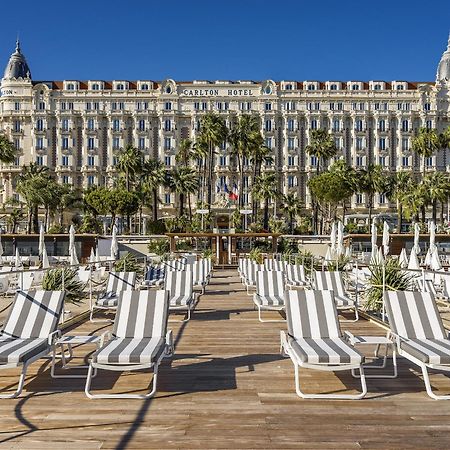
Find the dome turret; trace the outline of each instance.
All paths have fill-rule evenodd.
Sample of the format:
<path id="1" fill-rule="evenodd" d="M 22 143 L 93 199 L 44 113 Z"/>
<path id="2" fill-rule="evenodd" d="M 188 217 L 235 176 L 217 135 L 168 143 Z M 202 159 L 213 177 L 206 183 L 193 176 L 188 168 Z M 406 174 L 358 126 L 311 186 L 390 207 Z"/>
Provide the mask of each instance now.
<path id="1" fill-rule="evenodd" d="M 24 79 L 27 78 L 31 79 L 31 73 L 27 63 L 25 57 L 22 53 L 20 47 L 20 43 L 18 39 L 16 42 L 16 47 L 14 53 L 11 55 L 5 70 L 3 78 L 6 79 L 16 79 L 20 78 Z"/>

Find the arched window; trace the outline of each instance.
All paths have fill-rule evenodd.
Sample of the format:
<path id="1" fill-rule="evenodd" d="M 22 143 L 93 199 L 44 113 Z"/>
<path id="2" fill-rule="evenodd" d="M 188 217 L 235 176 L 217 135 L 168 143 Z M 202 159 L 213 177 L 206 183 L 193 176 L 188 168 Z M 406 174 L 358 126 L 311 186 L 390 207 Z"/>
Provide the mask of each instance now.
<path id="1" fill-rule="evenodd" d="M 359 90 L 359 85 L 357 84 L 353 84 L 352 86 L 352 90 Z"/>
<path id="2" fill-rule="evenodd" d="M 316 130 L 318 126 L 317 121 L 318 120 L 314 119 L 312 120 L 311 121 L 311 129 Z"/>
<path id="3" fill-rule="evenodd" d="M 337 85 L 336 84 L 332 84 L 331 86 L 330 84 L 330 90 L 337 90 Z"/>
<path id="4" fill-rule="evenodd" d="M 355 127 L 356 131 L 363 131 L 363 121 L 361 120 L 357 120 L 355 124 Z"/>
<path id="5" fill-rule="evenodd" d="M 381 119 L 380 121 L 379 119 L 378 127 L 379 131 L 383 131 L 384 133 L 385 129 L 385 120 Z"/>
<path id="6" fill-rule="evenodd" d="M 374 84 L 374 90 L 381 90 L 381 85 L 380 84 L 376 84 L 375 86 Z"/>
<path id="7" fill-rule="evenodd" d="M 141 86 L 141 90 L 149 90 L 149 85 L 147 84 L 142 84 Z"/>
<path id="8" fill-rule="evenodd" d="M 308 90 L 311 91 L 315 90 L 315 85 L 313 84 L 309 84 L 308 86 Z"/>
<path id="9" fill-rule="evenodd" d="M 397 85 L 397 90 L 404 90 L 404 86 L 402 85 Z"/>
<path id="10" fill-rule="evenodd" d="M 117 86 L 117 90 L 124 90 L 124 85 L 122 84 L 118 84 Z"/>
<path id="11" fill-rule="evenodd" d="M 409 131 L 409 121 L 407 120 L 403 120 L 402 123 L 402 131 L 406 132 Z"/>

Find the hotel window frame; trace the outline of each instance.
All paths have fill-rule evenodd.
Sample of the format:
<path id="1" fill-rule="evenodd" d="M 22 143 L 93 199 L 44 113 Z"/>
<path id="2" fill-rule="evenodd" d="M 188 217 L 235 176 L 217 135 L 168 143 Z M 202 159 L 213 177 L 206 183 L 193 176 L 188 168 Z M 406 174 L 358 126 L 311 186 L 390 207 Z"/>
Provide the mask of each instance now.
<path id="1" fill-rule="evenodd" d="M 383 132 L 387 131 L 386 130 L 386 123 L 385 119 L 379 119 L 378 124 L 378 131 Z"/>
<path id="2" fill-rule="evenodd" d="M 138 140 L 138 149 L 143 150 L 145 150 L 146 144 L 145 146 L 146 142 L 145 143 L 146 139 L 145 137 L 139 137 Z"/>
<path id="3" fill-rule="evenodd" d="M 402 161 L 401 159 L 402 165 L 401 163 L 402 167 L 410 167 L 410 163 L 409 160 L 410 160 L 409 156 L 402 156 Z"/>
<path id="4" fill-rule="evenodd" d="M 87 121 L 87 128 L 90 132 L 91 131 L 95 130 L 95 120 L 93 118 L 89 118 Z"/>
<path id="5" fill-rule="evenodd" d="M 317 119 L 311 119 L 310 124 L 310 129 L 313 130 L 317 130 L 318 128 L 318 123 Z"/>
<path id="6" fill-rule="evenodd" d="M 272 109 L 272 103 L 270 102 L 265 102 L 265 111 L 271 111 Z"/>
<path id="7" fill-rule="evenodd" d="M 87 161 L 87 166 L 90 167 L 94 167 L 95 165 L 95 156 L 93 155 L 88 155 L 87 158 L 86 163 Z"/>
<path id="8" fill-rule="evenodd" d="M 70 157 L 67 155 L 62 155 L 61 160 L 61 165 L 64 167 L 69 167 L 70 163 Z"/>
<path id="9" fill-rule="evenodd" d="M 88 137 L 87 142 L 87 146 L 88 150 L 95 150 L 95 138 L 93 137 Z"/>
<path id="10" fill-rule="evenodd" d="M 69 148 L 69 138 L 64 136 L 61 141 L 61 146 L 63 150 L 68 150 Z"/>
<path id="11" fill-rule="evenodd" d="M 164 163 L 165 167 L 171 167 L 172 165 L 172 159 L 171 155 L 165 155 L 164 158 Z"/>
<path id="12" fill-rule="evenodd" d="M 288 137 L 287 140 L 287 149 L 293 151 L 291 150 L 295 150 L 295 138 L 293 137 Z"/>
<path id="13" fill-rule="evenodd" d="M 271 119 L 267 119 L 265 120 L 264 131 L 269 132 L 273 131 L 272 130 L 272 121 Z"/>
<path id="14" fill-rule="evenodd" d="M 87 176 L 87 184 L 88 186 L 92 186 L 95 185 L 95 176 L 91 175 Z"/>
<path id="15" fill-rule="evenodd" d="M 287 129 L 290 133 L 291 132 L 295 131 L 295 120 L 293 119 L 288 119 L 287 122 Z"/>
<path id="16" fill-rule="evenodd" d="M 43 166 L 44 164 L 44 157 L 41 155 L 37 155 L 36 158 L 36 165 L 39 166 Z"/>
<path id="17" fill-rule="evenodd" d="M 379 156 L 378 159 L 378 165 L 380 165 L 382 167 L 386 167 L 386 156 Z"/>
<path id="18" fill-rule="evenodd" d="M 172 141 L 171 137 L 165 137 L 163 143 L 164 141 L 164 150 L 171 150 L 172 148 Z"/>
<path id="19" fill-rule="evenodd" d="M 385 151 L 386 149 L 386 138 L 382 137 L 378 139 L 378 149 L 382 151 Z"/>
<path id="20" fill-rule="evenodd" d="M 337 87 L 337 85 L 335 84 L 331 84 L 330 86 L 330 90 L 334 90 L 332 91 L 338 90 Z"/>

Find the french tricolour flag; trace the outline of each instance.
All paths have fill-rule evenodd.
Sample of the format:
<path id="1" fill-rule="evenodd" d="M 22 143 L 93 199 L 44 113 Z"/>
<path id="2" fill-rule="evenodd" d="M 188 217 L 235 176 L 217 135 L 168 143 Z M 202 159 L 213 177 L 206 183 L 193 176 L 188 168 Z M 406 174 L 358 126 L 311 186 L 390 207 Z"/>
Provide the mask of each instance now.
<path id="1" fill-rule="evenodd" d="M 238 195 L 238 187 L 236 183 L 234 183 L 233 187 L 231 192 L 229 192 L 229 199 L 232 200 L 237 200 L 239 196 Z"/>

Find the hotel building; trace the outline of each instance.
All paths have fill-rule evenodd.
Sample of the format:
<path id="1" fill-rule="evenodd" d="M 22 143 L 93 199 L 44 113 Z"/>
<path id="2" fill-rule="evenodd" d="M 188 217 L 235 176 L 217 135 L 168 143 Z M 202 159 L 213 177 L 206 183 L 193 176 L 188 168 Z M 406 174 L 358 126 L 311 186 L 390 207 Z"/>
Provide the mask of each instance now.
<path id="1" fill-rule="evenodd" d="M 15 180 L 23 165 L 33 162 L 50 168 L 61 182 L 70 184 L 77 188 L 85 188 L 91 185 L 110 185 L 116 175 L 117 153 L 128 144 L 136 146 L 148 157 L 159 158 L 169 168 L 174 166 L 177 148 L 181 140 L 187 138 L 194 140 L 202 117 L 206 112 L 214 111 L 222 116 L 229 126 L 240 114 L 252 113 L 259 115 L 266 144 L 273 151 L 273 163 L 263 168 L 279 174 L 279 187 L 283 192 L 296 191 L 308 208 L 311 204 L 306 181 L 315 172 L 316 160 L 305 152 L 312 129 L 325 128 L 332 132 L 339 152 L 336 158 L 343 158 L 355 168 L 364 168 L 370 163 L 381 164 L 389 174 L 403 169 L 420 174 L 422 161 L 412 150 L 412 137 L 420 127 L 436 128 L 441 131 L 449 125 L 450 61 L 450 40 L 439 64 L 435 81 L 349 81 L 285 80 L 281 81 L 219 80 L 215 81 L 135 80 L 86 80 L 38 81 L 34 79 L 18 42 L 6 66 L 1 83 L 0 110 L 0 129 L 16 146 L 18 154 L 15 164 L 0 166 L 1 202 L 15 196 Z M 229 144 L 217 148 L 214 185 L 233 185 L 236 181 L 235 161 L 230 156 Z M 449 171 L 450 163 L 447 152 L 443 150 L 426 161 L 426 171 Z M 176 203 L 175 195 L 161 188 L 161 215 L 172 213 Z M 366 199 L 362 193 L 352 198 L 353 212 L 366 212 Z M 250 202 L 250 166 L 248 162 L 244 183 L 244 202 Z M 375 208 L 387 210 L 390 206 L 384 195 L 375 198 Z M 221 194 L 216 194 L 215 209 L 225 211 Z"/>

